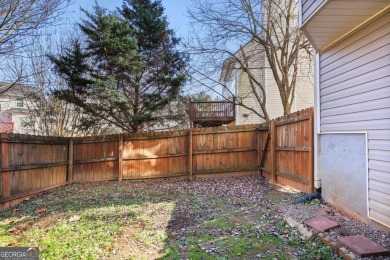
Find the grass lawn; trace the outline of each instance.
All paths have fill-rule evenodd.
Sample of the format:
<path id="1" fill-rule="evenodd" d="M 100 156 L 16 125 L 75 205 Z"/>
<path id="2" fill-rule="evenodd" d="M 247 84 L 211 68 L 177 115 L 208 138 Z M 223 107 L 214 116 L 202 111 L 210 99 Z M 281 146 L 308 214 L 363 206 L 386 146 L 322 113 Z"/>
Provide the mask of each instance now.
<path id="1" fill-rule="evenodd" d="M 11 209 L 0 214 L 0 246 L 39 246 L 41 259 L 328 259 L 337 257 L 329 247 L 324 246 L 316 239 L 304 240 L 297 231 L 286 226 L 283 220 L 283 212 L 273 205 L 281 202 L 288 203 L 296 199 L 298 194 L 280 192 L 260 177 L 243 177 L 209 180 L 198 180 L 191 182 L 184 180 L 161 180 L 81 183 L 63 187 L 35 196 Z"/>

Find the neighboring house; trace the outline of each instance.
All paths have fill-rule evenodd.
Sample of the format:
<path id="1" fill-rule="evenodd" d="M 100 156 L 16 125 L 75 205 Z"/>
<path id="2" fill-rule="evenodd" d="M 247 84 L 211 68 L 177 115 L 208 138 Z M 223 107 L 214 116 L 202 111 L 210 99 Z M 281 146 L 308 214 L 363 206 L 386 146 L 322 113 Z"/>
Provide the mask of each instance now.
<path id="1" fill-rule="evenodd" d="M 265 121 L 250 109 L 262 111 L 258 101 L 249 81 L 248 74 L 242 70 L 233 57 L 223 63 L 220 81 L 225 86 L 222 91 L 223 98 L 230 99 L 234 96 L 238 102 L 242 102 L 243 106 L 237 105 L 235 109 L 235 125 L 246 124 L 255 124 Z M 255 79 L 260 82 L 264 86 L 266 95 L 266 109 L 270 119 L 285 115 L 284 112 L 279 90 L 277 86 L 272 72 L 261 46 L 253 42 L 249 42 L 238 51 L 235 55 L 239 56 L 242 51 L 249 57 L 250 68 Z M 313 106 L 314 102 L 313 73 L 313 63 L 309 56 L 303 51 L 300 52 L 300 67 L 298 72 L 295 93 L 295 97 L 292 106 L 291 112 L 293 112 Z M 260 87 L 256 92 L 261 95 Z"/>
<path id="2" fill-rule="evenodd" d="M 118 132 L 110 125 L 99 122 L 85 129 L 79 129 L 78 127 L 81 121 L 89 118 L 82 110 L 74 105 L 64 101 L 60 101 L 49 95 L 45 96 L 45 90 L 35 87 L 17 84 L 0 95 L 0 132 L 9 132 L 23 134 L 57 136 L 76 136 L 104 134 L 110 134 Z M 0 83 L 0 91 L 7 89 L 10 83 Z"/>
<path id="3" fill-rule="evenodd" d="M 300 25 L 316 50 L 315 73 L 315 129 L 316 133 L 315 146 L 315 187 L 322 187 L 322 195 L 325 200 L 355 217 L 370 223 L 378 223 L 390 229 L 390 7 L 389 0 L 361 0 L 357 1 L 339 0 L 300 0 Z"/>
<path id="4" fill-rule="evenodd" d="M 0 133 L 5 132 L 12 133 L 14 129 L 14 124 L 12 120 L 12 113 L 8 112 L 1 112 L 0 117 Z"/>
<path id="5" fill-rule="evenodd" d="M 20 85 L 15 85 L 4 93 L 0 95 L 0 127 L 1 131 L 11 132 L 15 133 L 26 134 L 30 134 L 31 127 L 37 123 L 31 120 L 32 118 L 29 109 L 38 105 L 31 102 L 32 98 L 27 98 L 35 93 L 36 93 L 36 89 L 30 86 Z M 0 91 L 6 89 L 9 84 L 4 83 L 0 83 Z"/>

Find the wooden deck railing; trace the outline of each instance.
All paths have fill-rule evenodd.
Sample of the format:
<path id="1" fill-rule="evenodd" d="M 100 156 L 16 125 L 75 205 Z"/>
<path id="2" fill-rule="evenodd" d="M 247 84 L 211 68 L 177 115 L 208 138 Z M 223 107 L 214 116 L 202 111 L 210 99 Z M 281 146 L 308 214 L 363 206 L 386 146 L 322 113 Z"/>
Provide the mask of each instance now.
<path id="1" fill-rule="evenodd" d="M 189 106 L 189 112 L 190 120 L 195 123 L 204 122 L 219 122 L 227 124 L 235 120 L 235 108 L 234 101 L 190 101 Z"/>

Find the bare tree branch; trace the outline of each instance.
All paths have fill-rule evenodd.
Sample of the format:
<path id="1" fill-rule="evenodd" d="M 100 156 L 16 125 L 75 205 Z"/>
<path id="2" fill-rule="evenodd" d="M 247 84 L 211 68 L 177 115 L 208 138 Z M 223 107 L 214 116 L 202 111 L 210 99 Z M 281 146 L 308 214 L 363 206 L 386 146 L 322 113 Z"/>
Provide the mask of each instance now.
<path id="1" fill-rule="evenodd" d="M 308 41 L 298 27 L 298 5 L 296 0 L 192 0 L 192 5 L 188 10 L 188 14 L 192 21 L 193 37 L 188 41 L 187 48 L 192 55 L 202 57 L 195 66 L 199 66 L 198 75 L 192 76 L 205 79 L 215 87 L 219 70 L 233 69 L 246 73 L 249 81 L 250 95 L 259 105 L 261 111 L 252 111 L 261 118 L 268 120 L 267 101 L 263 75 L 265 70 L 270 70 L 279 92 L 284 114 L 290 113 L 294 100 L 298 74 L 303 72 L 299 68 L 303 65 L 312 64 L 311 50 Z M 237 101 L 245 97 L 236 96 Z M 226 85 L 218 88 L 227 90 Z M 305 76 L 310 77 L 309 70 Z M 228 68 L 221 64 L 229 64 Z M 216 90 L 221 94 L 222 90 Z M 203 87 L 208 84 L 204 82 Z M 242 43 L 246 44 L 241 47 Z"/>

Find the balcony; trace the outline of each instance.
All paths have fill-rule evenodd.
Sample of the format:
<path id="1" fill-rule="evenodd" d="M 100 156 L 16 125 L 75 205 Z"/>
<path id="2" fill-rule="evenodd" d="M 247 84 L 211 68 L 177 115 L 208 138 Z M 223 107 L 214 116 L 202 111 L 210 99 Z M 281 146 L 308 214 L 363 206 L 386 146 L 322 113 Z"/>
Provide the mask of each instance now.
<path id="1" fill-rule="evenodd" d="M 219 126 L 230 123 L 235 121 L 235 106 L 233 101 L 190 101 L 189 106 L 189 115 L 190 121 L 192 126 L 208 127 Z"/>

